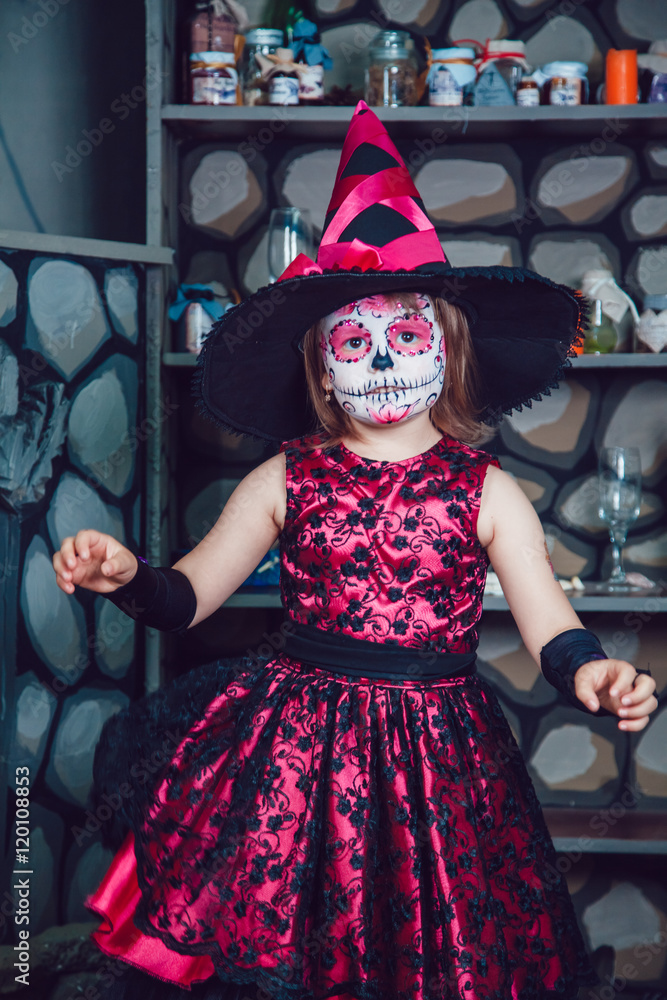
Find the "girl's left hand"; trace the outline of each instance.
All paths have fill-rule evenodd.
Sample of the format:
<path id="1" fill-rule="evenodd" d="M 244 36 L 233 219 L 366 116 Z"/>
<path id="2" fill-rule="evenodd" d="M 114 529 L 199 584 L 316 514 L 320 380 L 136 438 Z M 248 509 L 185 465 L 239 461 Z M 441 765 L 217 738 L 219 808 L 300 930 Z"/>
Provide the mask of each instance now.
<path id="1" fill-rule="evenodd" d="M 579 667 L 574 676 L 575 694 L 592 711 L 597 711 L 600 706 L 620 717 L 619 728 L 624 731 L 639 731 L 648 725 L 650 712 L 654 711 L 658 705 L 654 692 L 656 688 L 656 681 L 647 674 L 639 673 L 629 662 L 613 659 L 591 661 Z"/>

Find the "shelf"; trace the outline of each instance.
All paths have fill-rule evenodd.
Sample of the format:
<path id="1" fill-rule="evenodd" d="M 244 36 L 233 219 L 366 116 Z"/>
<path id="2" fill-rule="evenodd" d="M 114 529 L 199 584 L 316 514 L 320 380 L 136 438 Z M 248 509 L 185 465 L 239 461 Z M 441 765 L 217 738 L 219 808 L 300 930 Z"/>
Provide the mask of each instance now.
<path id="1" fill-rule="evenodd" d="M 646 596 L 622 595 L 616 597 L 600 596 L 569 597 L 574 610 L 585 612 L 616 612 L 620 613 L 642 611 L 648 613 L 667 612 L 667 596 L 663 596 L 663 594 L 655 596 Z M 238 591 L 225 602 L 224 607 L 281 607 L 279 592 L 277 587 L 257 588 L 248 588 Z M 504 597 L 496 596 L 485 596 L 483 602 L 483 611 L 509 611 L 508 605 Z"/>
<path id="2" fill-rule="evenodd" d="M 607 808 L 603 807 L 595 810 L 580 809 L 572 807 L 544 807 L 543 813 L 557 851 L 575 855 L 579 853 L 622 854 L 667 854 L 667 848 L 665 812 L 627 809 L 621 812 L 616 803 Z M 621 815 L 613 816 L 612 809 Z"/>
<path id="3" fill-rule="evenodd" d="M 643 354 L 620 353 L 605 355 L 580 355 L 571 359 L 573 368 L 589 368 L 593 369 L 604 368 L 630 368 L 641 367 L 656 368 L 667 367 L 667 353 L 657 354 Z M 194 353 L 182 352 L 164 352 L 163 357 L 163 364 L 172 367 L 194 367 L 198 356 Z"/>
<path id="4" fill-rule="evenodd" d="M 603 355 L 579 355 L 571 359 L 573 368 L 590 368 L 594 369 L 601 368 L 654 368 L 667 367 L 667 353 L 649 354 L 619 353 Z"/>
<path id="5" fill-rule="evenodd" d="M 433 108 L 424 106 L 405 108 L 372 108 L 387 126 L 393 139 L 410 138 L 430 138 L 436 146 L 454 136 L 467 139 L 510 141 L 514 139 L 550 136 L 555 138 L 600 137 L 606 142 L 623 141 L 631 136 L 664 137 L 667 110 L 663 104 L 615 106 L 586 105 L 566 108 L 546 106 L 536 108 L 490 107 Z M 354 108 L 326 106 L 312 108 L 302 107 L 242 106 L 217 107 L 171 104 L 162 107 L 162 121 L 180 138 L 245 139 L 252 146 L 267 145 L 277 136 L 308 141 L 343 140 Z M 269 130 L 265 136 L 257 134 L 263 129 Z"/>

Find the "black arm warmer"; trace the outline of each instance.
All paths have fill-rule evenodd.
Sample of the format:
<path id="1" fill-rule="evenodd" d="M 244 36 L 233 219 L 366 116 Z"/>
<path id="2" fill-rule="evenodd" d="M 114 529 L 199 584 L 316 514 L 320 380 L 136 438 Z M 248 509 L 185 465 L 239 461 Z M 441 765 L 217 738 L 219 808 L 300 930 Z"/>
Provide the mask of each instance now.
<path id="1" fill-rule="evenodd" d="M 130 617 L 144 625 L 168 632 L 178 632 L 187 628 L 194 618 L 197 606 L 196 596 L 188 577 L 179 570 L 167 567 L 152 567 L 139 557 L 136 575 L 126 584 L 109 593 L 102 594 Z"/>
<path id="2" fill-rule="evenodd" d="M 580 666 L 590 661 L 608 658 L 595 634 L 584 628 L 572 628 L 558 635 L 547 643 L 542 649 L 540 655 L 541 670 L 546 680 L 562 694 L 570 704 L 582 711 L 595 716 L 607 716 L 615 714 L 600 706 L 594 713 L 577 696 L 575 692 L 574 675 Z"/>

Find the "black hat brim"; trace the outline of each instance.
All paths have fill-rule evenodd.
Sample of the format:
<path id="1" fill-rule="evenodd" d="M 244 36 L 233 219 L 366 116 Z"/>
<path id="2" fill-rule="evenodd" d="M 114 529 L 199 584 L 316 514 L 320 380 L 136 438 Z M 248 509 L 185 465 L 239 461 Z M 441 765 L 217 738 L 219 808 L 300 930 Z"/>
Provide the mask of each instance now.
<path id="1" fill-rule="evenodd" d="M 450 268 L 436 265 L 413 271 L 334 271 L 287 279 L 262 288 L 228 312 L 211 328 L 198 358 L 192 385 L 199 410 L 216 423 L 235 432 L 275 443 L 299 437 L 311 430 L 312 416 L 308 405 L 301 341 L 308 328 L 339 307 L 369 295 L 403 291 L 421 292 L 446 299 L 466 311 L 479 366 L 486 409 L 481 418 L 496 424 L 502 415 L 538 399 L 556 385 L 569 361 L 573 345 L 585 327 L 585 300 L 571 289 L 525 268 L 495 267 Z"/>

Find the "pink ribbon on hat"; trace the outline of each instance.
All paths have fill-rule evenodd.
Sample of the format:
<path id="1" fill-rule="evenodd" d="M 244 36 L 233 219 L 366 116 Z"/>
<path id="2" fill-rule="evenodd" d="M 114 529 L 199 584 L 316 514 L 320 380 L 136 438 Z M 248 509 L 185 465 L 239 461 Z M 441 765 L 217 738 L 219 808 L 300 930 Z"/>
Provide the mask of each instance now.
<path id="1" fill-rule="evenodd" d="M 299 254 L 277 280 L 281 281 L 307 275 L 321 275 L 326 271 L 350 271 L 354 268 L 359 268 L 362 272 L 407 270 L 406 264 L 409 260 L 411 270 L 423 264 L 433 263 L 438 259 L 447 264 L 445 256 L 439 244 L 440 258 L 434 257 L 432 235 L 427 232 L 417 232 L 400 237 L 381 247 L 371 246 L 356 238 L 349 243 L 335 243 L 325 247 L 321 246 L 318 256 L 318 262 L 314 261 L 305 254 Z"/>

